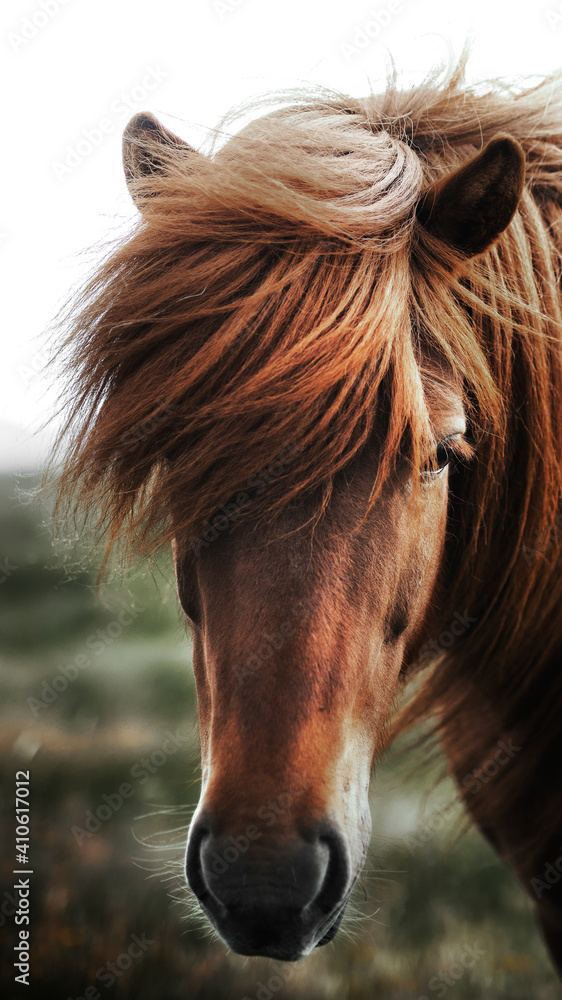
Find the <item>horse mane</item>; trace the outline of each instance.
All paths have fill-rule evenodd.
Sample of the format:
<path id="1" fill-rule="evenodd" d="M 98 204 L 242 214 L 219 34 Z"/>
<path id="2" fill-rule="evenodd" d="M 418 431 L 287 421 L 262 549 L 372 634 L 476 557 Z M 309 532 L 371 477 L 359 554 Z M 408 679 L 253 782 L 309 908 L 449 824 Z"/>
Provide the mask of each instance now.
<path id="1" fill-rule="evenodd" d="M 562 245 L 562 75 L 553 75 L 521 90 L 496 81 L 474 88 L 464 84 L 464 57 L 457 67 L 406 92 L 390 80 L 385 93 L 357 100 L 331 91 L 295 92 L 207 156 L 158 153 L 166 169 L 143 179 L 144 212 L 131 234 L 117 244 L 60 320 L 69 327 L 61 355 L 65 380 L 70 387 L 69 412 L 62 434 L 58 510 L 85 508 L 110 546 L 118 536 L 148 550 L 176 535 L 189 538 L 260 469 L 292 449 L 290 463 L 261 500 L 265 511 L 277 509 L 305 490 L 320 488 L 326 504 L 334 475 L 348 464 L 385 419 L 380 466 L 371 501 L 407 442 L 412 463 L 419 467 L 433 438 L 422 391 L 429 377 L 421 362 L 426 350 L 443 356 L 462 379 L 471 431 L 477 446 L 473 463 L 452 480 L 453 499 L 439 601 L 435 601 L 432 636 L 446 629 L 457 611 L 476 620 L 450 652 L 440 647 L 431 659 L 438 660 L 401 716 L 400 729 L 436 713 L 441 726 L 450 725 L 467 704 L 501 705 L 502 727 L 537 747 L 517 769 L 533 768 L 557 727 L 562 681 L 548 664 L 562 637 L 556 614 L 562 595 L 557 565 L 561 555 L 562 323 L 560 288 Z M 514 220 L 492 248 L 454 272 L 446 248 L 436 246 L 415 219 L 420 191 L 470 157 L 499 131 L 509 133 L 521 143 L 527 158 L 526 189 Z M 508 768 L 500 781 L 506 804 L 515 797 Z M 413 670 L 420 648 L 408 652 Z M 470 757 L 470 735 L 461 751 Z"/>

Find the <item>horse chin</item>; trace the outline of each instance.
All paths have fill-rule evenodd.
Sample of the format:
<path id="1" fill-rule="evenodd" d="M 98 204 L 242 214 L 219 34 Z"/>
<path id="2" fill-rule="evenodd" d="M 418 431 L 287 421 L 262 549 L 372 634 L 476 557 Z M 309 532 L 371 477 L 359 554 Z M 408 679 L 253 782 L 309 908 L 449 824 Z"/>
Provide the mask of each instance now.
<path id="1" fill-rule="evenodd" d="M 322 929 L 320 939 L 315 941 L 315 934 L 312 928 L 306 929 L 299 925 L 297 920 L 289 930 L 288 921 L 283 928 L 284 934 L 271 935 L 262 921 L 257 922 L 253 927 L 246 926 L 245 931 L 241 931 L 241 921 L 233 928 L 229 928 L 212 914 L 203 903 L 202 907 L 215 929 L 229 949 L 238 954 L 247 957 L 263 957 L 278 961 L 295 962 L 307 957 L 316 948 L 329 943 L 335 936 L 341 924 L 347 903 L 347 898 L 337 910 L 327 930 Z"/>
<path id="2" fill-rule="evenodd" d="M 220 929 L 214 924 L 224 942 L 230 950 L 244 957 L 254 957 L 267 958 L 278 961 L 295 962 L 307 957 L 316 947 L 327 942 L 336 932 L 337 926 L 320 941 L 316 943 L 306 938 L 300 939 L 298 934 L 287 939 L 286 935 L 260 942 L 258 935 L 252 940 L 245 935 L 241 937 L 236 934 L 226 934 L 224 929 Z"/>

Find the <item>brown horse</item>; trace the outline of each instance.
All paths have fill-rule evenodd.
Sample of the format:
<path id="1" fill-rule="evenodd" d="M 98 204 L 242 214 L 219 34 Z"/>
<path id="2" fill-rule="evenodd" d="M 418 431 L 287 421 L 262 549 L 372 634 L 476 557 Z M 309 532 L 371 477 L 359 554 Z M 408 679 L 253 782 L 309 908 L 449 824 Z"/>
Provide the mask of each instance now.
<path id="1" fill-rule="evenodd" d="M 562 880 L 557 866 L 562 845 L 562 752 L 558 729 L 562 702 L 562 589 L 559 572 L 562 421 L 562 81 L 556 76 L 518 93 L 498 84 L 471 90 L 463 83 L 463 64 L 443 80 L 359 100 L 324 91 L 291 96 L 205 156 L 195 151 L 148 115 L 136 115 L 124 133 L 124 164 L 129 188 L 141 214 L 133 234 L 118 245 L 71 308 L 68 341 L 72 396 L 60 497 L 87 504 L 111 543 L 120 534 L 146 549 L 173 542 L 180 601 L 192 630 L 204 779 L 187 847 L 187 881 L 225 942 L 238 953 L 296 960 L 334 937 L 365 858 L 371 830 L 368 793 L 372 765 L 393 734 L 431 717 L 471 815 L 513 869 L 532 899 L 555 960 L 562 964 Z"/>

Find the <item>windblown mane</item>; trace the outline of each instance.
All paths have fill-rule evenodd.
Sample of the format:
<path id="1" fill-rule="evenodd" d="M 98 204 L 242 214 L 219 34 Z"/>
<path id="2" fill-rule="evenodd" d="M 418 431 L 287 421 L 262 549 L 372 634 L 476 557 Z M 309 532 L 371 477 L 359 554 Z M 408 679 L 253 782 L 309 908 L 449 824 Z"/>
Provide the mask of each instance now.
<path id="1" fill-rule="evenodd" d="M 562 595 L 557 567 L 561 549 L 562 325 L 560 290 L 562 235 L 562 77 L 551 77 L 523 91 L 496 82 L 473 90 L 465 84 L 464 61 L 441 81 L 436 75 L 412 91 L 400 92 L 392 81 L 384 94 L 359 100 L 326 91 L 290 95 L 289 102 L 248 125 L 211 156 L 169 156 L 163 172 L 142 180 L 146 209 L 131 235 L 113 250 L 66 315 L 65 377 L 71 387 L 70 415 L 62 437 L 64 451 L 59 506 L 84 505 L 110 544 L 120 535 L 146 548 L 168 541 L 174 532 L 189 538 L 259 470 L 296 443 L 291 464 L 268 491 L 265 510 L 284 504 L 307 488 L 320 487 L 326 503 L 332 478 L 384 424 L 380 469 L 372 498 L 407 440 L 413 463 L 419 466 L 431 440 L 421 360 L 426 350 L 445 356 L 463 379 L 470 426 L 478 448 L 470 468 L 453 479 L 454 498 L 435 636 L 447 628 L 455 611 L 467 611 L 476 622 L 454 646 L 454 656 L 438 649 L 438 664 L 403 717 L 404 726 L 436 711 L 445 725 L 472 697 L 494 705 L 501 694 L 505 730 L 520 719 L 523 697 L 529 712 L 523 739 L 536 740 L 530 768 L 548 751 L 546 733 L 557 729 L 562 677 L 545 677 L 546 662 L 562 639 L 557 614 Z M 500 130 L 515 136 L 527 155 L 527 187 L 515 218 L 496 244 L 453 279 L 446 248 L 435 245 L 416 220 L 415 207 L 423 188 L 470 157 Z M 502 776 L 506 801 L 516 792 Z"/>

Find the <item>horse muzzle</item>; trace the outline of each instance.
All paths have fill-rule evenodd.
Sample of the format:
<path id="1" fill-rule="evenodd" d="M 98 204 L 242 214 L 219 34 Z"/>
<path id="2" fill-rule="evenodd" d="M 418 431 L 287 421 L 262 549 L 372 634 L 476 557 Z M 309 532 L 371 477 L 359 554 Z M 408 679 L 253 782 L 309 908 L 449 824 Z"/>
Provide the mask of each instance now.
<path id="1" fill-rule="evenodd" d="M 263 956 L 286 961 L 295 961 L 305 956 L 315 947 L 329 942 L 339 927 L 353 882 L 349 856 L 343 837 L 334 825 L 326 822 L 298 832 L 278 832 L 273 836 L 249 826 L 242 835 L 215 832 L 210 816 L 203 813 L 193 820 L 188 841 L 186 867 L 188 881 L 201 906 L 228 947 L 242 955 Z"/>

